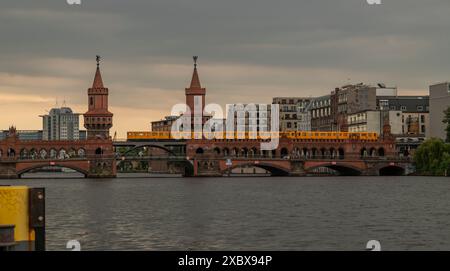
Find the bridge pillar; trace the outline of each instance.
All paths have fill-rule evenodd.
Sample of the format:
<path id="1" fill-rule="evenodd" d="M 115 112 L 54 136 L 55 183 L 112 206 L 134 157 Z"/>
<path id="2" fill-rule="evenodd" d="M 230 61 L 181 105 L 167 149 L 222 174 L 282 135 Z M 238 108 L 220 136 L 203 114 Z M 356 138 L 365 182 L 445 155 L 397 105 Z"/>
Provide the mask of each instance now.
<path id="1" fill-rule="evenodd" d="M 291 160 L 291 170 L 289 175 L 292 176 L 306 176 L 306 172 L 304 166 L 304 161 L 297 161 L 293 160 L 292 162 Z"/>
<path id="2" fill-rule="evenodd" d="M 202 160 L 195 159 L 194 162 L 194 172 L 193 176 L 198 177 L 218 177 L 222 176 L 222 173 L 221 173 L 219 160 L 205 159 L 200 159 Z"/>
<path id="3" fill-rule="evenodd" d="M 96 159 L 91 159 L 89 162 L 89 171 L 87 175 L 87 178 L 114 178 L 117 176 L 116 167 L 116 162 L 114 158 L 94 158 Z"/>
<path id="4" fill-rule="evenodd" d="M 0 163 L 0 179 L 15 179 L 19 178 L 16 168 L 16 161 L 3 161 L 1 162 Z"/>

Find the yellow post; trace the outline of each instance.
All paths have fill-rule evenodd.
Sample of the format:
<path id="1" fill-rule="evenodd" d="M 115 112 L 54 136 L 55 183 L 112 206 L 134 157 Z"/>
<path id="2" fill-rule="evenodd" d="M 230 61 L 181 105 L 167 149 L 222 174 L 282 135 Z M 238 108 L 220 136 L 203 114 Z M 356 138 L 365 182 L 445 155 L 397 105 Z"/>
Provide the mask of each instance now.
<path id="1" fill-rule="evenodd" d="M 14 239 L 15 243 L 14 250 L 27 251 L 35 250 L 35 239 L 36 235 L 35 230 L 32 226 L 33 222 L 29 220 L 34 217 L 30 214 L 30 191 L 32 190 L 25 186 L 0 186 L 0 225 L 14 225 Z"/>

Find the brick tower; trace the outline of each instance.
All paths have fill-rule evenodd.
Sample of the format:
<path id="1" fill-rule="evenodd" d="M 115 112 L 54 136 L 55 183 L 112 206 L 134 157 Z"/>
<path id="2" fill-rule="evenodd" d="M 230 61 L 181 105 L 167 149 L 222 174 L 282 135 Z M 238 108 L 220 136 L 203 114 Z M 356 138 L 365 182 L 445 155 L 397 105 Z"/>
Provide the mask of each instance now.
<path id="1" fill-rule="evenodd" d="M 108 88 L 104 87 L 100 70 L 100 56 L 97 56 L 97 67 L 92 87 L 88 89 L 88 111 L 84 115 L 84 125 L 87 130 L 87 139 L 110 139 L 109 131 L 113 124 L 112 121 L 113 117 L 112 113 L 108 111 Z"/>

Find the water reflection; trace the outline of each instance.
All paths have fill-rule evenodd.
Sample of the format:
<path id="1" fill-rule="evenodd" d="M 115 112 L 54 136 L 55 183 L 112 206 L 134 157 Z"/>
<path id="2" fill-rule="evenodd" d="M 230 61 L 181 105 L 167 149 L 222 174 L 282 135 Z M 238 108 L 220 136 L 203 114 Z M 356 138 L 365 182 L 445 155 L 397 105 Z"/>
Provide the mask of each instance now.
<path id="1" fill-rule="evenodd" d="M 286 178 L 267 177 L 263 178 L 154 178 L 97 180 L 75 179 L 43 179 L 10 181 L 1 179 L 0 184 L 16 184 L 47 188 L 47 246 L 49 250 L 65 250 L 66 242 L 73 239 L 80 241 L 83 250 L 285 250 L 364 250 L 367 240 L 380 240 L 384 250 L 450 250 L 450 236 L 447 229 L 450 225 L 449 201 L 450 183 L 447 178 L 397 177 L 350 177 Z"/>

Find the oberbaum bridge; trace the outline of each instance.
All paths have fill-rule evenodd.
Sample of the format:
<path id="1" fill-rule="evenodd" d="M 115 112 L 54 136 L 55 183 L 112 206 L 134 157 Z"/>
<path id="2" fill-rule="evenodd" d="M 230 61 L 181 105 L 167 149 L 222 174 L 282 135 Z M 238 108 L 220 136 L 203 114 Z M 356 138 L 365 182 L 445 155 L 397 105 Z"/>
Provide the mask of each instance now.
<path id="1" fill-rule="evenodd" d="M 306 137 L 300 132 L 295 133 L 301 136 L 280 136 L 278 147 L 271 151 L 263 151 L 260 147 L 264 139 L 204 139 L 174 139 L 170 137 L 140 136 L 153 132 L 129 132 L 128 140 L 112 140 L 109 131 L 113 125 L 113 115 L 108 109 L 108 100 L 109 90 L 104 86 L 100 69 L 100 60 L 97 56 L 97 66 L 92 87 L 88 89 L 88 109 L 84 116 L 84 125 L 87 131 L 87 140 L 65 141 L 52 141 L 20 140 L 14 126 L 10 127 L 8 135 L 5 139 L 0 141 L 0 178 L 19 178 L 25 173 L 45 168 L 53 167 L 68 168 L 76 171 L 88 178 L 115 178 L 118 172 L 135 172 L 141 169 L 150 172 L 182 174 L 184 176 L 225 176 L 230 174 L 233 169 L 250 167 L 262 169 L 274 176 L 304 176 L 315 173 L 321 168 L 327 168 L 339 175 L 351 176 L 358 175 L 372 176 L 387 175 L 403 175 L 412 173 L 412 165 L 410 161 L 397 155 L 394 137 L 390 133 L 390 126 L 385 124 L 383 136 L 369 137 L 353 136 L 349 133 L 333 133 L 341 136 L 326 137 L 332 132 L 308 132 Z M 204 105 L 206 89 L 201 87 L 196 62 L 190 87 L 185 89 L 186 105 L 193 109 L 195 96 L 201 96 Z"/>

